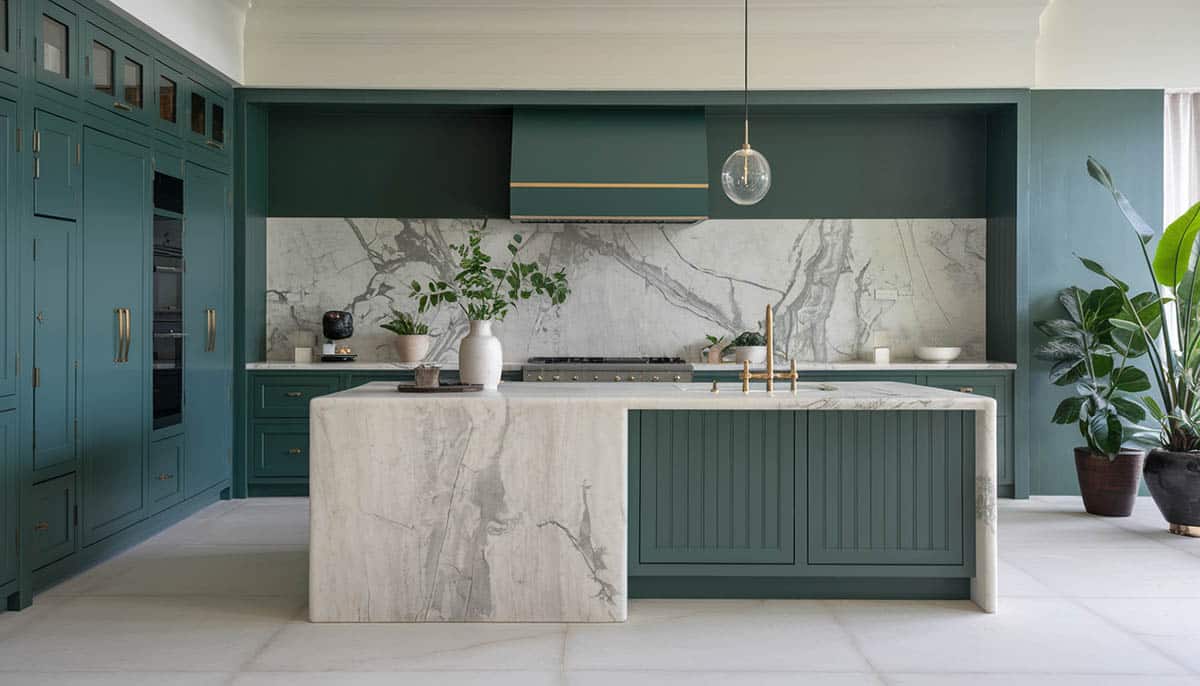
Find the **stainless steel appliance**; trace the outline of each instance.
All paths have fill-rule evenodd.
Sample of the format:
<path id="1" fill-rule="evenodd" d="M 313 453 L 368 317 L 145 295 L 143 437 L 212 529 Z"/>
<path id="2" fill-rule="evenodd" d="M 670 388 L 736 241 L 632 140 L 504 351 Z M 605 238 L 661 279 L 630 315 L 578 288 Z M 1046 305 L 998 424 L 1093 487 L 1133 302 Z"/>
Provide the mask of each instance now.
<path id="1" fill-rule="evenodd" d="M 676 383 L 691 382 L 693 378 L 693 366 L 679 357 L 532 357 L 522 366 L 523 382 L 672 382 Z"/>
<path id="2" fill-rule="evenodd" d="M 183 251 L 183 180 L 156 172 L 154 183 L 153 251 L 153 428 L 158 429 L 178 424 L 182 421 L 183 401 L 184 338 L 183 321 L 183 277 L 186 269 Z"/>

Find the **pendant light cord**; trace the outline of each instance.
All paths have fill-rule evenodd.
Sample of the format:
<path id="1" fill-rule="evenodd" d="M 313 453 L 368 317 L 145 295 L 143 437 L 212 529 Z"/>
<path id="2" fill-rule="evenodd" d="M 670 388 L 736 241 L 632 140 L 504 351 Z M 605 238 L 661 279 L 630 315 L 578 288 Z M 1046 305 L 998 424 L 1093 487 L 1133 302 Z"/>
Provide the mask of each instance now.
<path id="1" fill-rule="evenodd" d="M 748 76 L 748 4 L 749 0 L 744 0 L 744 145 L 749 148 L 748 135 L 749 103 Z"/>

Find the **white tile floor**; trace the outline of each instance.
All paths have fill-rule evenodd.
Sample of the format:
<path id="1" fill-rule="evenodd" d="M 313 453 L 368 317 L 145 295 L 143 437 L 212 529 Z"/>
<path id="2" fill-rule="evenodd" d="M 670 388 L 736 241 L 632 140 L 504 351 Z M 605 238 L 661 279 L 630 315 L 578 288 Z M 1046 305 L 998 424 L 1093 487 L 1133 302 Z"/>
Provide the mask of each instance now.
<path id="1" fill-rule="evenodd" d="M 324 684 L 548 685 L 595 686 L 605 684 L 678 686 L 808 684 L 1057 685 L 1200 685 L 1200 541 L 1169 536 L 1152 503 L 1143 499 L 1130 519 L 1112 520 L 1083 515 L 1076 498 L 1042 498 L 1001 504 L 1001 613 L 984 616 L 966 602 L 828 601 L 635 601 L 626 625 L 312 625 L 305 620 L 307 508 L 302 498 L 221 502 L 113 560 L 38 596 L 29 611 L 0 614 L 0 685 L 39 684 L 305 686 Z"/>

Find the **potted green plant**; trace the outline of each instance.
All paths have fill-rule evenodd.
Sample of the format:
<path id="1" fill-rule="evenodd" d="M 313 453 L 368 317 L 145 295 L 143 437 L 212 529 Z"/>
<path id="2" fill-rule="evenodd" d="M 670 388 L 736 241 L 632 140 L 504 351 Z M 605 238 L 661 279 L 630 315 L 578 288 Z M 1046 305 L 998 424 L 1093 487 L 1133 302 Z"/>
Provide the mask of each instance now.
<path id="1" fill-rule="evenodd" d="M 430 347 L 429 327 L 420 321 L 413 315 L 392 308 L 392 317 L 381 324 L 381 328 L 396 334 L 395 345 L 400 362 L 409 363 L 421 362 L 427 354 Z"/>
<path id="2" fill-rule="evenodd" d="M 716 336 L 711 334 L 705 336 L 708 344 L 702 351 L 706 357 L 707 364 L 721 364 L 724 348 L 723 344 L 725 340 L 725 336 Z"/>
<path id="3" fill-rule="evenodd" d="M 1073 389 L 1074 393 L 1059 404 L 1052 418 L 1055 424 L 1076 424 L 1085 445 L 1074 449 L 1078 481 L 1086 512 L 1106 516 L 1129 516 L 1135 503 L 1145 451 L 1130 445 L 1138 431 L 1135 427 L 1146 418 L 1146 410 L 1131 394 L 1151 389 L 1147 374 L 1130 363 L 1146 353 L 1144 342 L 1114 327 L 1112 321 L 1120 316 L 1125 308 L 1125 298 L 1117 286 L 1089 291 L 1074 286 L 1062 290 L 1057 297 L 1065 317 L 1034 323 L 1048 339 L 1035 350 L 1035 356 L 1051 363 L 1050 380 L 1056 385 Z M 1151 292 L 1130 298 L 1133 303 L 1146 302 L 1156 298 Z"/>
<path id="4" fill-rule="evenodd" d="M 1143 474 L 1152 497 L 1173 533 L 1200 537 L 1200 279 L 1196 278 L 1195 248 L 1200 229 L 1200 202 L 1166 227 L 1156 246 L 1152 260 L 1148 246 L 1157 235 L 1115 185 L 1112 175 L 1097 161 L 1089 157 L 1087 165 L 1088 174 L 1108 191 L 1137 237 L 1154 294 L 1132 297 L 1129 286 L 1093 260 L 1080 258 L 1086 268 L 1106 279 L 1121 292 L 1123 304 L 1121 314 L 1109 320 L 1126 340 L 1141 339 L 1149 358 L 1149 368 L 1158 394 L 1142 398 L 1154 423 L 1143 429 L 1140 436 L 1154 446 L 1146 458 Z M 1173 319 L 1166 316 L 1169 302 L 1177 314 Z"/>
<path id="5" fill-rule="evenodd" d="M 493 257 L 483 250 L 482 243 L 487 223 L 486 219 L 480 227 L 468 229 L 466 242 L 449 246 L 458 255 L 458 271 L 452 282 L 430 281 L 423 285 L 414 280 L 411 284 L 410 295 L 418 300 L 418 312 L 423 313 L 443 302 L 456 304 L 469 320 L 469 333 L 461 340 L 459 348 L 459 376 L 463 383 L 480 384 L 489 389 L 496 389 L 500 381 L 503 359 L 501 342 L 492 334 L 491 326 L 494 321 L 502 321 L 519 302 L 538 296 L 546 298 L 555 306 L 562 304 L 570 293 L 564 268 L 547 275 L 535 262 L 522 262 L 517 259 L 523 242 L 522 234 L 515 234 L 506 246 L 510 262 L 505 266 L 496 266 Z"/>
<path id="6" fill-rule="evenodd" d="M 735 357 L 735 361 L 740 364 L 747 360 L 752 364 L 761 364 L 766 362 L 767 351 L 765 337 L 759 332 L 746 331 L 739 334 L 724 351 L 732 351 Z"/>

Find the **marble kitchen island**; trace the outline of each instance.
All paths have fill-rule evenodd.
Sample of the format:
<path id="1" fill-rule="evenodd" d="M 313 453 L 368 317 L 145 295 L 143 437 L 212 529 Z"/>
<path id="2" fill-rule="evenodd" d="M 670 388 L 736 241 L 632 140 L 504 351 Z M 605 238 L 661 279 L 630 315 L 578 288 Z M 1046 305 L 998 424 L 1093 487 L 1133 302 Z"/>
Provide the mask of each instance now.
<path id="1" fill-rule="evenodd" d="M 693 580 L 715 573 L 764 577 L 760 590 L 787 583 L 786 596 L 886 596 L 889 584 L 913 588 L 913 598 L 958 588 L 984 611 L 996 611 L 995 402 L 990 398 L 898 383 L 801 384 L 798 391 L 755 389 L 744 395 L 737 384 L 722 385 L 718 394 L 705 384 L 564 384 L 504 383 L 497 392 L 424 395 L 398 394 L 394 383 L 376 382 L 311 401 L 311 477 L 310 620 L 316 622 L 504 621 L 620 622 L 626 619 L 631 564 L 661 581 L 673 569 Z M 692 453 L 644 434 L 657 418 L 696 424 Z M 652 466 L 659 443 L 694 483 L 670 483 L 670 457 Z M 716 507 L 732 487 L 733 519 Z M 657 522 L 651 522 L 656 488 L 663 496 Z M 843 449 L 857 441 L 870 448 L 857 457 Z M 702 490 L 712 488 L 712 507 L 702 507 Z M 734 446 L 733 458 L 719 456 L 718 445 Z M 755 497 L 754 483 L 778 498 Z M 645 495 L 630 497 L 630 486 L 640 484 Z M 711 467 L 703 467 L 702 451 L 710 453 Z M 710 418 L 712 440 L 702 440 Z"/>

